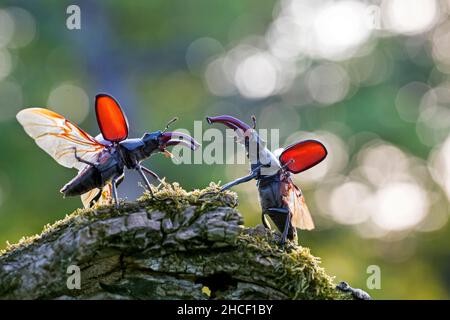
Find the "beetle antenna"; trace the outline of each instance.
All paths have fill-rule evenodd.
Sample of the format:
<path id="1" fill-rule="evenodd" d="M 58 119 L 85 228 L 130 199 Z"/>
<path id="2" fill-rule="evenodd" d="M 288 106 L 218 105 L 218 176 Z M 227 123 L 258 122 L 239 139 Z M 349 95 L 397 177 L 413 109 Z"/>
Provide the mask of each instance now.
<path id="1" fill-rule="evenodd" d="M 166 126 L 162 132 L 164 133 L 170 126 L 172 124 L 178 120 L 178 118 L 176 117 L 172 118 L 166 125 Z"/>
<path id="2" fill-rule="evenodd" d="M 253 129 L 256 129 L 256 117 L 257 116 L 253 115 L 251 117 L 253 125 Z"/>

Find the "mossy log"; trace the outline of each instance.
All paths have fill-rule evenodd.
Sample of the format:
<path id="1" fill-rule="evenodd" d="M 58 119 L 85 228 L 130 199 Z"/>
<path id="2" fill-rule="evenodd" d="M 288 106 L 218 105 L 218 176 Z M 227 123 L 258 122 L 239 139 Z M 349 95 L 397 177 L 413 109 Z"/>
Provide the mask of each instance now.
<path id="1" fill-rule="evenodd" d="M 351 295 L 336 290 L 333 279 L 325 273 L 318 258 L 312 256 L 307 248 L 290 243 L 284 249 L 278 244 L 278 235 L 261 227 L 244 228 L 242 215 L 236 210 L 237 200 L 235 193 L 227 192 L 199 197 L 207 192 L 218 188 L 214 184 L 204 190 L 187 192 L 174 183 L 154 192 L 154 198 L 147 194 L 135 202 L 121 204 L 119 209 L 109 206 L 77 211 L 52 225 L 46 226 L 42 234 L 23 239 L 17 244 L 9 246 L 0 256 L 0 299 L 258 299 L 348 299 Z M 81 278 L 81 288 L 69 289 L 67 283 L 72 274 L 67 269 L 72 265 L 79 266 Z"/>

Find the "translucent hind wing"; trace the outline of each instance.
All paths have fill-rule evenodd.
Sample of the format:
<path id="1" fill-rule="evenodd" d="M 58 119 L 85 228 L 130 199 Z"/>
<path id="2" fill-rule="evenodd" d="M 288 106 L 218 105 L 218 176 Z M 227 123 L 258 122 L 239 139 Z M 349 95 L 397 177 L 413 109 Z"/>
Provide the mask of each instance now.
<path id="1" fill-rule="evenodd" d="M 289 181 L 284 183 L 283 200 L 287 205 L 292 215 L 291 222 L 294 227 L 304 230 L 311 230 L 315 228 L 314 223 L 309 210 L 307 206 L 303 195 L 298 187 L 294 185 L 293 181 Z"/>
<path id="2" fill-rule="evenodd" d="M 16 117 L 20 124 L 23 126 L 26 133 L 35 140 L 36 144 L 56 160 L 61 165 L 70 168 L 83 169 L 85 164 L 77 160 L 75 156 L 75 150 L 78 157 L 89 162 L 96 162 L 99 153 L 106 147 L 76 125 L 62 116 L 50 110 L 42 108 L 28 108 L 20 111 Z"/>
<path id="3" fill-rule="evenodd" d="M 85 208 L 88 208 L 93 206 L 110 204 L 112 199 L 112 184 L 108 182 L 101 190 L 97 188 L 95 188 L 81 195 L 81 200 Z M 98 198 L 96 201 L 94 199 Z"/>

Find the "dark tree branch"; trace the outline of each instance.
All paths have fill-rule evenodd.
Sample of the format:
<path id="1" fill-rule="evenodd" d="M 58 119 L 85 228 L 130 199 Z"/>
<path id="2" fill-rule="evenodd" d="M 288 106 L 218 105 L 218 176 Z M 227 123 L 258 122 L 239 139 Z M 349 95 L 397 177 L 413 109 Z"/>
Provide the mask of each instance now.
<path id="1" fill-rule="evenodd" d="M 151 199 L 148 195 L 136 202 L 123 204 L 118 211 L 111 207 L 98 208 L 94 210 L 80 210 L 44 230 L 42 234 L 12 246 L 0 256 L 0 299 L 202 299 L 245 299 L 256 298 L 279 299 L 330 299 L 349 298 L 349 294 L 342 293 L 336 290 L 332 280 L 319 265 L 318 259 L 311 255 L 309 249 L 290 244 L 285 251 L 279 246 L 277 236 L 261 227 L 244 229 L 242 216 L 234 209 L 237 203 L 235 193 L 225 192 L 200 198 L 201 194 L 218 188 L 214 186 L 204 190 L 187 193 L 176 185 L 167 185 L 164 189 L 155 193 L 155 198 Z M 69 290 L 67 286 L 67 268 L 71 265 L 77 265 L 81 270 L 81 289 Z"/>

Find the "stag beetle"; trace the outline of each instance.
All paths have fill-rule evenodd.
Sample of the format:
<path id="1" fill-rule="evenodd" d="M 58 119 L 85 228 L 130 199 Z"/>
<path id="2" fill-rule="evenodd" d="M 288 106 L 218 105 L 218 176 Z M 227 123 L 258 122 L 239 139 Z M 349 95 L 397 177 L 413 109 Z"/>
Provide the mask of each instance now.
<path id="1" fill-rule="evenodd" d="M 80 196 L 85 207 L 91 206 L 95 201 L 104 199 L 108 201 L 112 196 L 117 207 L 119 202 L 117 191 L 117 185 L 124 179 L 124 167 L 137 170 L 152 195 L 153 195 L 150 185 L 145 173 L 160 181 L 157 174 L 143 166 L 141 162 L 155 153 L 160 152 L 170 155 L 166 148 L 175 145 L 180 144 L 194 150 L 200 145 L 191 137 L 179 132 L 166 132 L 170 124 L 174 122 L 176 118 L 170 121 L 164 130 L 146 133 L 140 138 L 128 139 L 128 121 L 118 102 L 112 96 L 105 94 L 97 94 L 95 101 L 95 108 L 97 120 L 101 133 L 95 139 L 76 125 L 62 116 L 50 110 L 42 108 L 29 108 L 20 111 L 16 117 L 28 135 L 34 139 L 38 146 L 48 153 L 60 164 L 66 167 L 79 169 L 79 173 L 60 190 L 65 196 Z"/>
<path id="2" fill-rule="evenodd" d="M 253 127 L 229 115 L 205 118 L 209 124 L 220 123 L 235 131 L 237 142 L 245 146 L 247 156 L 250 161 L 250 174 L 225 184 L 219 191 L 226 190 L 236 185 L 256 179 L 259 193 L 259 198 L 262 210 L 262 220 L 264 227 L 271 229 L 266 216 L 267 214 L 282 234 L 281 239 L 283 245 L 287 239 L 295 239 L 297 235 L 296 228 L 310 230 L 315 227 L 301 191 L 292 181 L 291 175 L 304 171 L 320 163 L 327 155 L 327 150 L 321 142 L 314 140 L 307 140 L 295 143 L 289 146 L 282 151 L 278 158 L 266 146 L 266 142 L 261 139 L 256 131 L 256 120 L 253 116 Z"/>

